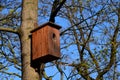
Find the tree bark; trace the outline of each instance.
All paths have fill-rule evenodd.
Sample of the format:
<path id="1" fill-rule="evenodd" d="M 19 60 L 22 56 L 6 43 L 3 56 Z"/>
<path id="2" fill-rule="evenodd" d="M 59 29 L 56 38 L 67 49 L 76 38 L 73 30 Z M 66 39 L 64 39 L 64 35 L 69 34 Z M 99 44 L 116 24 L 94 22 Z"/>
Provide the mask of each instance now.
<path id="1" fill-rule="evenodd" d="M 20 38 L 21 36 L 21 44 L 22 54 L 21 52 L 22 56 L 22 80 L 39 80 L 39 74 L 34 70 L 35 69 L 31 67 L 31 40 L 29 36 L 30 35 L 30 31 L 34 29 L 35 25 L 37 22 L 38 12 L 37 14 L 38 8 L 38 0 L 23 0 L 22 5 L 23 6 L 22 9 L 22 22 L 20 32 L 21 30 Z"/>

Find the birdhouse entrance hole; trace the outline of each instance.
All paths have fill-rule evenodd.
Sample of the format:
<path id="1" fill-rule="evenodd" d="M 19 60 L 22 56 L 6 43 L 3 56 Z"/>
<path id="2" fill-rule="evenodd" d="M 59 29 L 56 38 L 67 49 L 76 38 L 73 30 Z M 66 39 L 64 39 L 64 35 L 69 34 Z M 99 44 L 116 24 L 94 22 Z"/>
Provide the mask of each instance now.
<path id="1" fill-rule="evenodd" d="M 54 32 L 52 35 L 53 40 L 56 41 L 56 36 Z"/>

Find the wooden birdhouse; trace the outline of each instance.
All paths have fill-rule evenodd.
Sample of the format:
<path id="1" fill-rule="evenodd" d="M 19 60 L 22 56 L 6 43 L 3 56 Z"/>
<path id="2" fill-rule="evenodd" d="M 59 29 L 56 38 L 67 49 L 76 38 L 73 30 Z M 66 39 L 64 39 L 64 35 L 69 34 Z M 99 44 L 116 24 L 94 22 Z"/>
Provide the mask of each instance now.
<path id="1" fill-rule="evenodd" d="M 60 56 L 60 34 L 59 30 L 61 27 L 51 22 L 48 22 L 35 29 L 31 31 L 32 35 L 32 61 L 44 63 L 52 61 L 58 59 Z"/>

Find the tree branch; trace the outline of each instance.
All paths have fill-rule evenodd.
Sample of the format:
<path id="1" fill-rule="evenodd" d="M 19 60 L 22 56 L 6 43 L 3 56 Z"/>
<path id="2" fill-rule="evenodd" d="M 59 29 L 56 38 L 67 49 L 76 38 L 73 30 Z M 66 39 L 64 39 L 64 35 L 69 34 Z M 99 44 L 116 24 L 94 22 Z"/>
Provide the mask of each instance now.
<path id="1" fill-rule="evenodd" d="M 21 76 L 20 75 L 16 73 L 12 73 L 3 71 L 0 72 L 7 74 L 8 75 L 18 76 L 17 77 L 21 78 Z"/>
<path id="2" fill-rule="evenodd" d="M 58 10 L 59 12 L 61 8 L 66 1 L 67 0 L 61 0 L 63 1 L 59 3 L 59 0 L 54 0 L 52 9 L 49 21 L 54 22 L 55 22 L 55 18 L 58 12 Z"/>
<path id="3" fill-rule="evenodd" d="M 0 31 L 11 32 L 12 33 L 19 34 L 18 29 L 7 28 L 1 27 L 0 26 Z"/>
<path id="4" fill-rule="evenodd" d="M 120 15 L 118 14 L 118 24 L 115 29 L 111 42 L 111 52 L 110 61 L 106 67 L 102 70 L 103 71 L 99 73 L 96 79 L 97 80 L 101 79 L 99 78 L 101 77 L 110 70 L 110 69 L 114 63 L 115 61 L 116 55 L 117 51 L 116 53 L 117 47 L 117 40 L 116 42 L 117 37 L 120 27 L 119 28 L 120 20 Z M 120 12 L 120 8 L 118 11 L 118 13 Z"/>

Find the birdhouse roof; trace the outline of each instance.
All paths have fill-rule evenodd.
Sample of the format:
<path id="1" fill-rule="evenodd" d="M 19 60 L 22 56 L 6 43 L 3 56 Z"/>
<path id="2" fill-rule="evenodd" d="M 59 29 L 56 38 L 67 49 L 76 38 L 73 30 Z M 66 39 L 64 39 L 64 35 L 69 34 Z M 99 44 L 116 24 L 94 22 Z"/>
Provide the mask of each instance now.
<path id="1" fill-rule="evenodd" d="M 47 26 L 47 25 L 51 27 L 55 28 L 59 30 L 59 29 L 62 27 L 56 24 L 51 22 L 46 22 L 48 23 L 45 23 L 41 25 L 30 32 L 32 33 L 37 30 L 41 29 L 43 27 Z"/>

